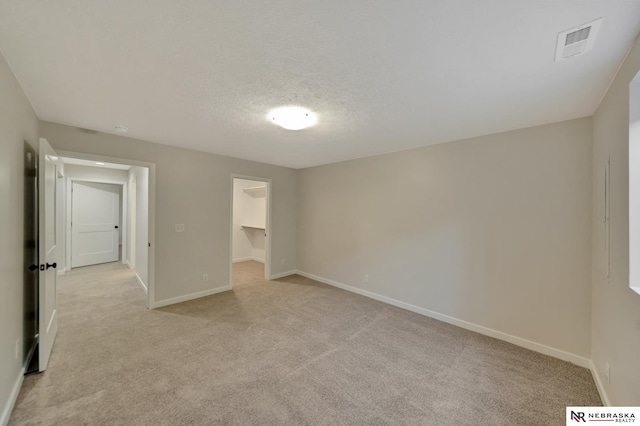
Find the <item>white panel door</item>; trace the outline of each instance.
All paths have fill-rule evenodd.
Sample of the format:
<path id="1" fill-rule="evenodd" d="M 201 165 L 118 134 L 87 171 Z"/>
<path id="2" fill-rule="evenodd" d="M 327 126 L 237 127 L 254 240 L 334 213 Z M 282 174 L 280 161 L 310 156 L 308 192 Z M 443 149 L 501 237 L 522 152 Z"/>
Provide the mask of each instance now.
<path id="1" fill-rule="evenodd" d="M 118 249 L 119 245 L 119 185 L 83 182 L 74 182 L 72 186 L 72 220 L 71 224 L 72 232 L 72 267 L 77 267 L 117 261 L 119 257 Z"/>
<path id="2" fill-rule="evenodd" d="M 56 269 L 57 265 L 56 220 L 56 198 L 57 156 L 50 144 L 44 139 L 40 139 L 38 180 L 39 190 L 39 257 L 40 261 L 39 284 L 39 370 L 43 371 L 46 369 L 57 331 L 57 319 L 56 315 L 57 309 L 56 295 L 57 277 Z"/>

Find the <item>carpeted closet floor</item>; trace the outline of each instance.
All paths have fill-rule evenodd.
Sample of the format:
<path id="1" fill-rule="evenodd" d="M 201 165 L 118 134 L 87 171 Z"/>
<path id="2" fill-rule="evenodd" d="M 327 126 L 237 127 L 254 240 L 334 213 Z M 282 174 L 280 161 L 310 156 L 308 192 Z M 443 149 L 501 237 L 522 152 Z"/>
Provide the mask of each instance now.
<path id="1" fill-rule="evenodd" d="M 76 269 L 58 279 L 59 331 L 47 372 L 27 377 L 9 424 L 209 425 L 218 424 L 259 425 L 375 424 L 458 425 L 564 425 L 566 405 L 597 405 L 601 403 L 589 370 L 295 275 L 271 282 L 263 280 L 263 265 L 256 262 L 234 263 L 234 290 L 151 311 L 144 307 L 145 296 L 130 270 L 118 263 Z"/>

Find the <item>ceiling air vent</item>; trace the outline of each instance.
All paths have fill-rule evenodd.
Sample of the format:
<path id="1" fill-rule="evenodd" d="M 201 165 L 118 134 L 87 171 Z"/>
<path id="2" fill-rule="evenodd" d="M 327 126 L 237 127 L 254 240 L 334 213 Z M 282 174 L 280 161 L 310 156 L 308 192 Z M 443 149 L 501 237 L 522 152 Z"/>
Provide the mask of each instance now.
<path id="1" fill-rule="evenodd" d="M 558 35 L 555 62 L 563 61 L 588 52 L 592 49 L 596 37 L 602 22 L 602 18 L 559 33 Z"/>

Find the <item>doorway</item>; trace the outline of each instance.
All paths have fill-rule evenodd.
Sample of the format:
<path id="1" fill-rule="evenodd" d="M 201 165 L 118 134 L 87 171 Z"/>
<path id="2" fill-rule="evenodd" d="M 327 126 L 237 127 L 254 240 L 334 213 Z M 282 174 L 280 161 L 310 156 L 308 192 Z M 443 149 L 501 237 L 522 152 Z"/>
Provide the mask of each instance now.
<path id="1" fill-rule="evenodd" d="M 65 188 L 72 183 L 69 173 L 71 169 L 65 168 L 65 157 L 68 165 L 78 162 L 85 166 L 106 166 L 108 161 L 115 168 L 123 168 L 128 171 L 128 176 L 134 176 L 137 182 L 136 211 L 136 261 L 138 270 L 147 283 L 145 302 L 147 308 L 154 308 L 155 250 L 155 164 L 132 160 L 124 160 L 103 156 L 54 150 L 45 138 L 39 138 L 39 154 L 25 146 L 25 211 L 37 214 L 37 228 L 32 223 L 33 219 L 28 213 L 25 219 L 25 247 L 31 245 L 38 248 L 38 262 L 24 266 L 31 272 L 37 272 L 38 280 L 37 290 L 28 289 L 32 282 L 25 281 L 25 312 L 37 310 L 36 325 L 28 323 L 34 318 L 25 319 L 25 351 L 33 360 L 37 359 L 35 370 L 41 372 L 46 370 L 57 332 L 58 324 L 58 275 L 65 275 L 72 267 L 72 263 L 65 256 L 72 240 L 67 237 L 66 216 L 72 210 L 66 206 L 71 199 Z M 91 177 L 79 174 L 76 180 L 91 181 Z M 25 261 L 33 261 L 33 254 L 25 251 Z M 104 274 L 96 277 L 99 284 L 103 282 Z M 37 241 L 33 242 L 34 229 L 37 229 Z M 33 176 L 37 176 L 37 188 L 33 184 Z M 122 200 L 129 200 L 123 191 Z M 34 191 L 37 191 L 37 204 L 34 198 Z M 19 340 L 16 344 L 16 354 L 18 351 Z M 25 358 L 25 370 L 32 371 L 27 367 Z M 33 350 L 34 340 L 37 346 Z M 124 186 L 125 193 L 129 186 Z"/>
<path id="2" fill-rule="evenodd" d="M 231 192 L 232 196 L 231 203 L 231 255 L 230 276 L 231 286 L 234 287 L 234 270 L 239 277 L 244 269 L 259 273 L 266 280 L 270 275 L 270 206 L 271 180 L 266 178 L 232 175 L 231 184 Z"/>
<path id="3" fill-rule="evenodd" d="M 93 272 L 97 278 L 107 268 L 124 271 L 129 269 L 132 278 L 144 292 L 146 306 L 151 307 L 150 281 L 152 277 L 150 220 L 151 166 L 135 165 L 104 157 L 80 158 L 74 153 L 63 153 L 60 157 L 62 174 L 61 185 L 64 199 L 60 203 L 61 226 L 59 230 L 62 253 L 59 270 L 61 274 L 74 274 L 74 269 L 83 268 L 83 277 Z M 63 284 L 67 277 L 61 277 Z"/>

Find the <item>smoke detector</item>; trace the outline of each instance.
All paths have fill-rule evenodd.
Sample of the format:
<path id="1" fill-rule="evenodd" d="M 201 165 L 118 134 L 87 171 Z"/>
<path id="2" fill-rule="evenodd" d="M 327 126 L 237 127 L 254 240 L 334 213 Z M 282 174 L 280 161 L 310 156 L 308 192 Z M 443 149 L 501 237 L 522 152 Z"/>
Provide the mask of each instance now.
<path id="1" fill-rule="evenodd" d="M 558 34 L 555 62 L 563 61 L 588 52 L 592 49 L 594 43 L 602 22 L 602 18 L 596 20 L 562 32 Z"/>

